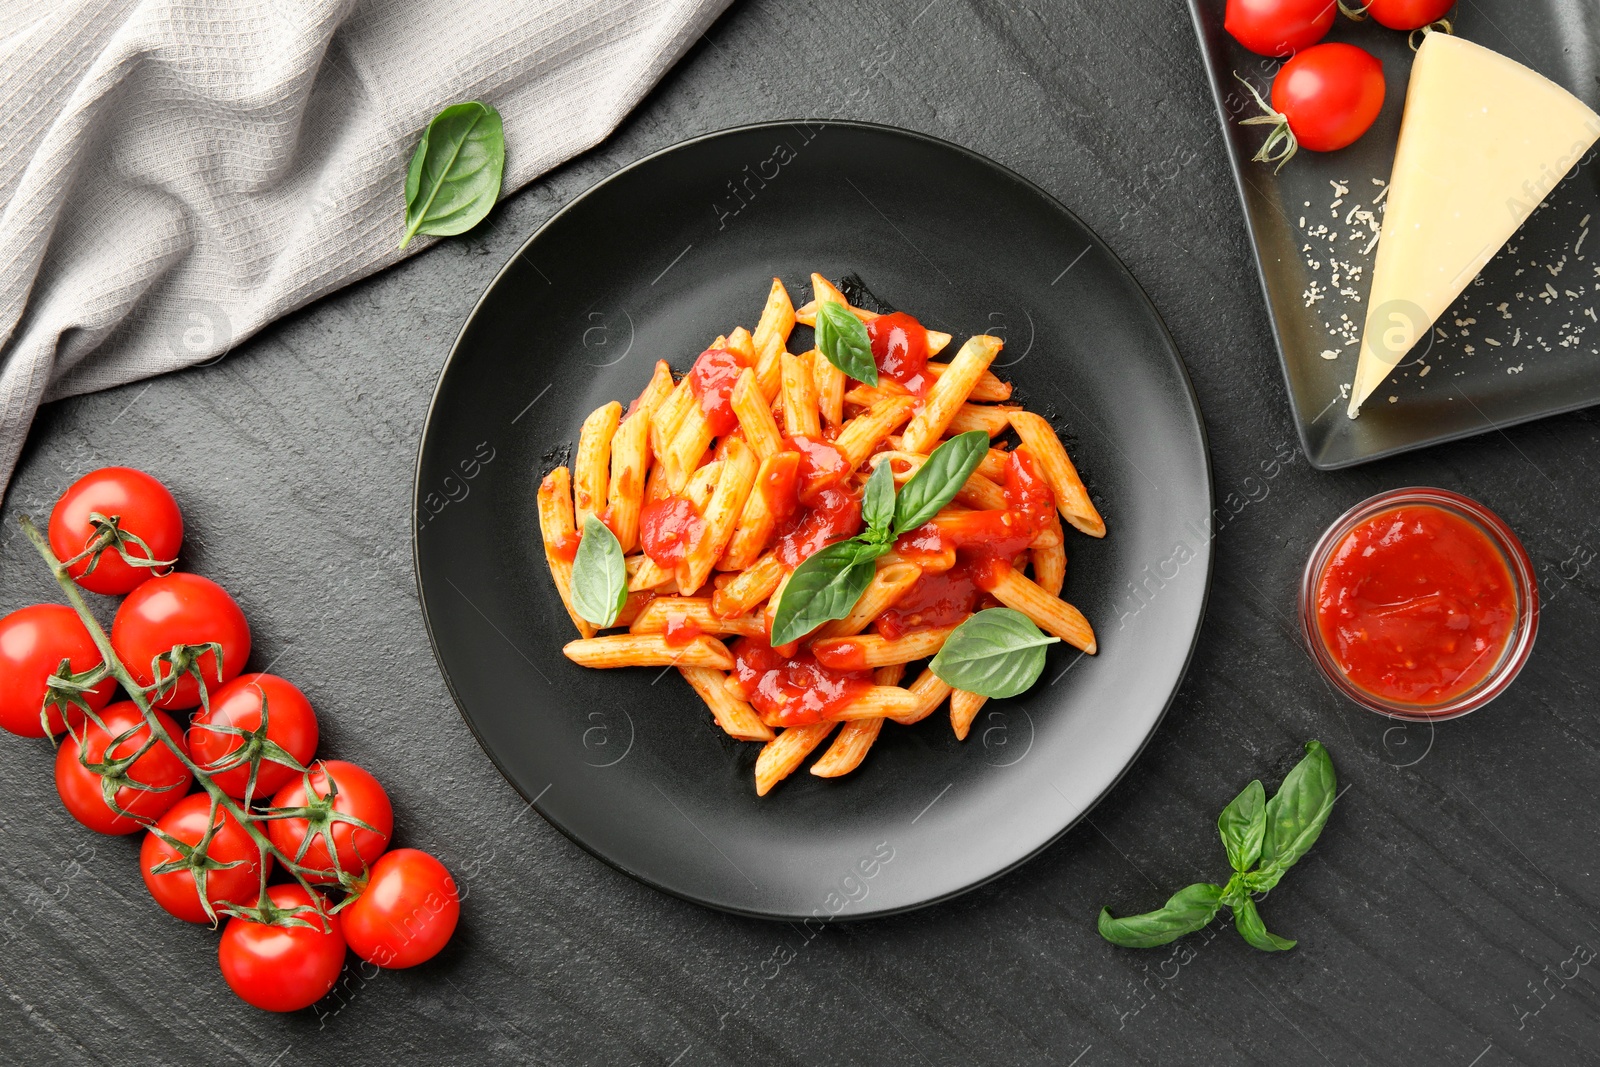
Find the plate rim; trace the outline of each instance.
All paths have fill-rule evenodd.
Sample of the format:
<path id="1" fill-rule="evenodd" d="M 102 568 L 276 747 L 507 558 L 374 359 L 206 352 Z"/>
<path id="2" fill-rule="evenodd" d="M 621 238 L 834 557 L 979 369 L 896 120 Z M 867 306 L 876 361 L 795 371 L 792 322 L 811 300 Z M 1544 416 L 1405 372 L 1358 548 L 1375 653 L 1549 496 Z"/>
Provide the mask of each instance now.
<path id="1" fill-rule="evenodd" d="M 1215 563 L 1215 484 L 1208 430 L 1187 364 L 1156 305 L 1132 271 L 1095 230 L 1050 192 L 1006 165 L 972 149 L 920 131 L 864 120 L 798 117 L 738 124 L 685 138 L 641 156 L 593 182 L 534 229 L 493 276 L 468 311 L 439 370 L 419 437 L 413 475 L 411 518 L 412 567 L 422 619 L 436 667 L 462 721 L 502 778 L 544 821 L 595 859 L 652 889 L 705 909 L 772 922 L 792 922 L 808 916 L 756 910 L 705 900 L 661 884 L 617 858 L 602 853 L 559 822 L 521 788 L 476 727 L 445 665 L 424 587 L 420 544 L 424 463 L 443 388 L 472 325 L 503 278 L 542 235 L 604 186 L 666 155 L 727 136 L 801 125 L 811 128 L 836 127 L 909 138 L 968 157 L 1024 188 L 1080 226 L 1091 241 L 1126 277 L 1153 320 L 1178 373 L 1198 437 L 1206 502 L 1201 595 L 1190 641 L 1173 687 L 1132 756 L 1085 808 L 1032 849 L 999 868 L 956 889 L 893 907 L 834 915 L 827 921 L 854 923 L 897 916 L 942 904 L 988 885 L 1033 860 L 1085 820 L 1123 780 L 1154 739 L 1183 686 L 1198 647 L 1212 591 Z"/>

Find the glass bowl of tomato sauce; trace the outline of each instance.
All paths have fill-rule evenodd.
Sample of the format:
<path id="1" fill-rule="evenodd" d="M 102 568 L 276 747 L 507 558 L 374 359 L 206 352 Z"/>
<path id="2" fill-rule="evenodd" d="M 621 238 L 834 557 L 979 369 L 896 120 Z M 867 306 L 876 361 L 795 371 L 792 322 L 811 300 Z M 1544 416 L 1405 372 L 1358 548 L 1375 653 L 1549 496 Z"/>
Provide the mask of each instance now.
<path id="1" fill-rule="evenodd" d="M 1459 717 L 1485 705 L 1509 687 L 1530 655 L 1538 625 L 1538 591 L 1533 566 L 1517 537 L 1497 515 L 1469 498 L 1443 489 L 1414 487 L 1381 493 L 1353 507 L 1330 526 L 1313 549 L 1302 579 L 1300 613 L 1303 635 L 1317 663 L 1337 689 L 1367 709 L 1398 719 L 1432 721 Z"/>

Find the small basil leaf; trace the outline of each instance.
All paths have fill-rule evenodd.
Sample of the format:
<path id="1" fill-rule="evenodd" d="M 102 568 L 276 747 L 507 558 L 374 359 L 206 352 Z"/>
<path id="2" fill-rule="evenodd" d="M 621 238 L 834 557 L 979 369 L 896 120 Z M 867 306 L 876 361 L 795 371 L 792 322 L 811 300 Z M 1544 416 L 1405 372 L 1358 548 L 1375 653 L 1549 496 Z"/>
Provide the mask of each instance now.
<path id="1" fill-rule="evenodd" d="M 1249 899 L 1249 893 L 1251 892 L 1250 875 L 1235 871 L 1222 891 L 1221 903 L 1234 909 L 1238 907 L 1240 901 Z"/>
<path id="2" fill-rule="evenodd" d="M 1294 948 L 1298 941 L 1279 937 L 1267 931 L 1254 902 L 1250 897 L 1246 896 L 1240 902 L 1232 905 L 1236 929 L 1251 946 L 1264 951 L 1283 951 Z"/>
<path id="3" fill-rule="evenodd" d="M 613 626 L 627 599 L 627 575 L 623 554 L 617 539 L 610 529 L 595 516 L 586 517 L 582 538 L 573 562 L 572 581 L 572 596 L 575 609 L 581 617 L 600 628 Z"/>
<path id="4" fill-rule="evenodd" d="M 405 248 L 416 234 L 451 235 L 465 232 L 482 220 L 496 203 L 501 187 L 505 153 L 502 118 L 493 107 L 474 101 L 451 105 L 439 113 L 426 128 L 409 165 L 406 182 L 406 227 L 399 248 Z"/>
<path id="5" fill-rule="evenodd" d="M 1216 914 L 1221 904 L 1222 888 L 1215 885 L 1199 882 L 1175 893 L 1160 910 L 1118 919 L 1111 916 L 1108 909 L 1103 908 L 1099 916 L 1098 929 L 1103 938 L 1120 946 L 1134 948 L 1148 948 L 1166 944 L 1181 936 L 1203 929 Z"/>
<path id="6" fill-rule="evenodd" d="M 884 551 L 883 546 L 871 545 L 853 539 L 826 546 L 811 555 L 796 568 L 782 592 L 775 608 L 770 641 L 775 646 L 797 640 L 825 622 L 843 618 L 849 614 L 869 585 L 875 572 L 874 560 Z"/>
<path id="7" fill-rule="evenodd" d="M 1264 788 L 1259 780 L 1254 780 L 1221 812 L 1218 821 L 1218 829 L 1228 855 L 1230 864 L 1236 872 L 1247 872 L 1260 856 L 1266 825 L 1265 798 Z"/>
<path id="8" fill-rule="evenodd" d="M 886 460 L 880 462 L 865 485 L 862 500 L 862 516 L 870 534 L 877 534 L 880 541 L 886 539 L 891 532 L 895 508 L 895 487 L 890 463 Z"/>
<path id="9" fill-rule="evenodd" d="M 919 469 L 901 488 L 897 496 L 894 529 L 897 536 L 917 527 L 930 520 L 959 493 L 966 481 L 986 455 L 989 445 L 988 435 L 982 431 L 970 431 L 954 437 L 937 447 Z"/>
<path id="10" fill-rule="evenodd" d="M 844 305 L 831 300 L 817 303 L 815 325 L 815 342 L 817 348 L 831 364 L 852 378 L 874 386 L 878 384 L 878 373 L 867 331 L 862 322 Z"/>
<path id="11" fill-rule="evenodd" d="M 970 617 L 953 631 L 929 665 L 934 674 L 952 687 L 992 698 L 1014 697 L 1030 688 L 1041 674 L 1045 663 L 1045 646 L 1059 642 L 1058 638 L 1045 635 L 1025 614 L 1009 608 L 988 608 Z"/>
<path id="12" fill-rule="evenodd" d="M 1328 818 L 1337 795 L 1337 781 L 1330 756 L 1320 742 L 1313 740 L 1306 744 L 1307 755 L 1289 772 L 1278 792 L 1266 805 L 1266 824 L 1260 858 L 1262 873 L 1285 872 L 1313 846 Z"/>

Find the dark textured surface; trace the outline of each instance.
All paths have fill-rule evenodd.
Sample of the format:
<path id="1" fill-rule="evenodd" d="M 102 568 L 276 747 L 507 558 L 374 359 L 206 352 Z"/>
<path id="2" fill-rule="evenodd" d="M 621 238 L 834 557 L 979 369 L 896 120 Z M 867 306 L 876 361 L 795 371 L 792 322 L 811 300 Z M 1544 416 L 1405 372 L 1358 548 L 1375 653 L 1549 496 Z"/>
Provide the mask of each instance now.
<path id="1" fill-rule="evenodd" d="M 1 1057 L 14 1062 L 325 1064 L 367 1062 L 1030 1064 L 1573 1064 L 1591 1061 L 1600 1031 L 1595 966 L 1575 963 L 1600 946 L 1593 868 L 1600 849 L 1594 724 L 1597 416 L 1582 412 L 1339 474 L 1317 474 L 1300 458 L 1269 479 L 1261 467 L 1296 439 L 1187 12 L 1183 5 L 934 3 L 739 4 L 607 145 L 509 201 L 482 228 L 268 330 L 214 366 L 46 408 L 6 502 L 0 544 L 0 610 L 51 596 L 45 576 L 15 526 L 86 469 L 113 460 L 151 469 L 175 488 L 191 521 L 186 562 L 234 591 L 255 623 L 256 661 L 301 683 L 322 712 L 327 750 L 366 765 L 392 786 L 401 840 L 437 851 L 467 888 L 464 925 L 444 957 L 411 973 L 348 974 L 341 1000 L 290 1018 L 261 1015 L 235 1001 L 216 975 L 214 934 L 166 919 L 136 878 L 133 841 L 90 838 L 59 808 L 46 745 L 0 738 Z M 1220 507 L 1216 576 L 1207 628 L 1184 691 L 1142 760 L 1088 821 L 1021 871 L 955 902 L 910 916 L 816 933 L 725 916 L 659 895 L 592 859 L 523 809 L 459 721 L 428 652 L 409 566 L 410 475 L 425 405 L 446 349 L 471 304 L 515 246 L 561 204 L 615 167 L 695 132 L 803 113 L 876 119 L 944 136 L 1012 166 L 1078 211 L 1128 264 L 1163 313 L 1187 361 L 1207 417 Z M 1541 573 L 1546 606 L 1539 644 L 1520 682 L 1494 706 L 1458 722 L 1401 732 L 1333 696 L 1298 646 L 1292 622 L 1295 582 L 1311 541 L 1343 508 L 1374 491 L 1410 483 L 1440 484 L 1486 501 L 1520 532 Z M 1092 930 L 1096 908 L 1145 909 L 1185 882 L 1221 875 L 1214 814 L 1253 775 L 1274 783 L 1309 736 L 1328 743 L 1347 789 L 1320 844 L 1262 907 L 1271 929 L 1302 942 L 1285 956 L 1256 954 L 1227 930 L 1143 954 L 1107 947 Z"/>

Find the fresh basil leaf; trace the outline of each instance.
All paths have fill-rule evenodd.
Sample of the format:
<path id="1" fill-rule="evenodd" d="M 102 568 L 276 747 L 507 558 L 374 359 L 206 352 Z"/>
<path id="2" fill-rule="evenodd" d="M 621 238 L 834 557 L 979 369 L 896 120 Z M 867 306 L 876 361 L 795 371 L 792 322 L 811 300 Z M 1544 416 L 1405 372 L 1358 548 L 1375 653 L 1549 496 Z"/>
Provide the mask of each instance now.
<path id="1" fill-rule="evenodd" d="M 1222 888 L 1212 884 L 1198 883 L 1177 891 L 1160 910 L 1118 919 L 1111 916 L 1109 909 L 1103 908 L 1098 919 L 1099 934 L 1107 940 L 1122 947 L 1145 948 L 1164 945 L 1183 935 L 1201 930 L 1211 921 L 1221 906 Z"/>
<path id="2" fill-rule="evenodd" d="M 829 362 L 852 378 L 874 386 L 878 384 L 878 372 L 865 325 L 844 305 L 831 300 L 817 303 L 815 323 L 815 345 Z"/>
<path id="3" fill-rule="evenodd" d="M 1234 908 L 1238 907 L 1240 901 L 1248 899 L 1251 891 L 1250 875 L 1235 871 L 1223 889 L 1221 900 L 1222 904 Z"/>
<path id="4" fill-rule="evenodd" d="M 1260 858 L 1260 874 L 1270 878 L 1274 886 L 1279 877 L 1310 849 L 1320 834 L 1330 814 L 1337 795 L 1336 777 L 1330 756 L 1320 742 L 1313 740 L 1306 744 L 1307 755 L 1287 774 L 1278 792 L 1266 805 L 1266 824 Z"/>
<path id="5" fill-rule="evenodd" d="M 1260 856 L 1266 826 L 1265 793 L 1261 782 L 1255 779 L 1221 812 L 1218 821 L 1218 829 L 1231 865 L 1236 872 L 1247 872 Z"/>
<path id="6" fill-rule="evenodd" d="M 574 608 L 581 617 L 600 628 L 610 627 L 614 624 L 627 599 L 627 572 L 620 544 L 610 529 L 595 516 L 591 515 L 586 518 L 582 537 L 573 562 L 571 590 Z"/>
<path id="7" fill-rule="evenodd" d="M 881 542 L 891 538 L 895 506 L 895 491 L 893 474 L 889 461 L 881 460 L 864 487 L 862 499 L 862 517 L 868 528 L 867 538 Z"/>
<path id="8" fill-rule="evenodd" d="M 496 203 L 501 187 L 505 153 L 502 118 L 493 107 L 474 101 L 451 105 L 439 113 L 426 128 L 409 165 L 405 189 L 406 205 L 405 232 L 399 247 L 404 249 L 416 234 L 451 235 L 465 232 L 482 220 Z"/>
<path id="9" fill-rule="evenodd" d="M 1045 635 L 1027 616 L 1012 608 L 987 608 L 970 617 L 953 631 L 929 665 L 934 674 L 952 687 L 992 698 L 1014 697 L 1030 688 L 1042 673 L 1046 657 L 1045 646 L 1058 642 L 1059 638 Z"/>
<path id="10" fill-rule="evenodd" d="M 871 545 L 853 539 L 826 546 L 811 555 L 796 568 L 782 592 L 775 608 L 770 640 L 774 646 L 797 640 L 825 622 L 843 618 L 849 614 L 869 585 L 875 572 L 874 560 L 885 551 L 885 546 Z"/>
<path id="11" fill-rule="evenodd" d="M 1254 902 L 1249 896 L 1245 896 L 1240 902 L 1232 905 L 1236 929 L 1251 946 L 1264 951 L 1283 951 L 1294 948 L 1298 941 L 1279 937 L 1267 931 Z"/>
<path id="12" fill-rule="evenodd" d="M 938 446 L 918 470 L 900 489 L 896 499 L 894 531 L 897 537 L 930 520 L 959 493 L 968 478 L 986 455 L 989 445 L 988 435 L 982 431 L 970 431 L 956 436 Z"/>

